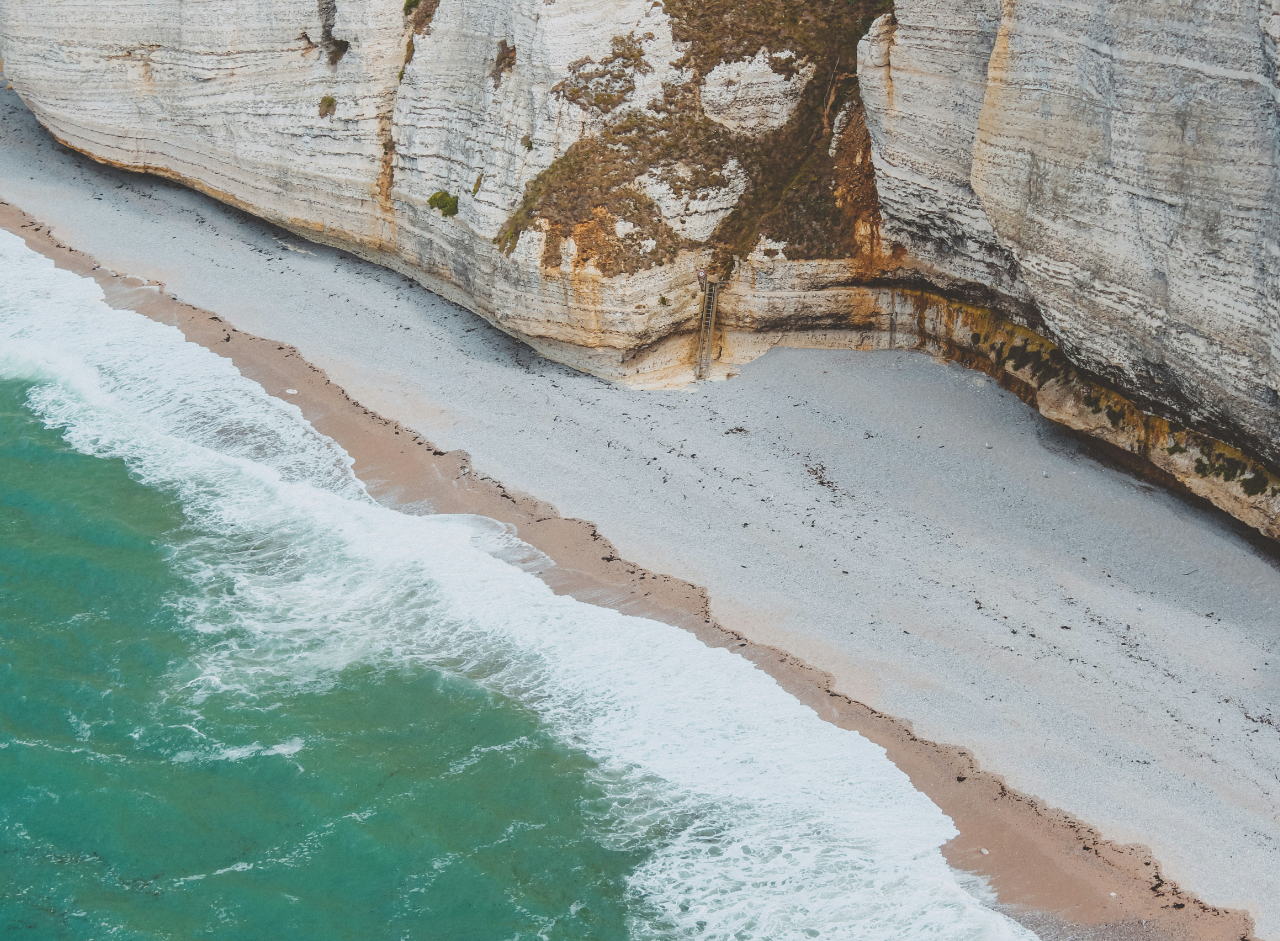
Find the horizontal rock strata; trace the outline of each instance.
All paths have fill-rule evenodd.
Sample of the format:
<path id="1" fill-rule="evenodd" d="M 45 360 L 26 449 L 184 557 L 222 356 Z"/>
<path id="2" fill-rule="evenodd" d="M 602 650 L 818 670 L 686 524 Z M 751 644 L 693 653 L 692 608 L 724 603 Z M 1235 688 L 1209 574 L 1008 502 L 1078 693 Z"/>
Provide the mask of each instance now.
<path id="1" fill-rule="evenodd" d="M 947 291 L 969 281 L 992 287 L 991 306 L 1048 336 L 1072 364 L 1164 419 L 1234 443 L 1273 468 L 1280 465 L 1280 97 L 1276 82 L 1280 3 L 1234 2 L 1213 6 L 1134 0 L 1018 0 L 899 0 L 893 14 L 878 18 L 862 44 L 859 71 L 883 215 L 883 237 L 906 246 L 929 283 Z"/>
<path id="2" fill-rule="evenodd" d="M 1270 0 L 1232 0 L 1211 10 L 1175 2 L 1018 0 L 875 0 L 406 0 L 277 0 L 246 6 L 234 0 L 68 0 L 56 5 L 0 0 L 0 49 L 6 76 L 57 139 L 106 163 L 169 176 L 311 238 L 349 249 L 407 274 L 555 359 L 642 388 L 690 381 L 701 268 L 727 279 L 715 376 L 776 343 L 919 348 L 993 372 L 1049 417 L 1113 443 L 1273 536 L 1278 533 L 1273 468 L 1280 467 L 1280 169 L 1276 74 L 1280 11 Z"/>

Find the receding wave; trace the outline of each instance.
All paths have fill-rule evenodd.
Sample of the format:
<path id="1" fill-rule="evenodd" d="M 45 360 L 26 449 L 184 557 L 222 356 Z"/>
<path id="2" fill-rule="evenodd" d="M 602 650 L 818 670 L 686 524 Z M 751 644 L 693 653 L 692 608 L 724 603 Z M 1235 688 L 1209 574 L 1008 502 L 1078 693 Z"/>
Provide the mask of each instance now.
<path id="1" fill-rule="evenodd" d="M 599 797 L 587 810 L 605 842 L 645 853 L 630 879 L 633 938 L 782 939 L 1001 939 L 1033 936 L 962 889 L 938 848 L 956 833 L 950 821 L 871 742 L 822 721 L 746 660 L 705 646 L 683 630 L 556 596 L 542 582 L 492 550 L 501 536 L 491 523 L 471 517 L 403 515 L 371 501 L 341 448 L 311 428 L 296 407 L 271 397 L 219 356 L 186 342 L 178 331 L 106 305 L 96 284 L 59 269 L 0 232 L 0 377 L 34 380 L 28 405 L 83 453 L 123 459 L 138 480 L 178 497 L 190 534 L 178 543 L 172 565 L 202 589 L 182 609 L 183 623 L 205 636 L 198 657 L 173 673 L 174 696 L 262 700 L 283 686 L 324 687 L 355 662 L 388 669 L 414 662 L 464 678 L 534 714 L 557 740 L 590 756 Z M 173 760 L 227 760 L 230 755 L 185 752 Z M 305 741 L 279 746 L 305 754 Z"/>

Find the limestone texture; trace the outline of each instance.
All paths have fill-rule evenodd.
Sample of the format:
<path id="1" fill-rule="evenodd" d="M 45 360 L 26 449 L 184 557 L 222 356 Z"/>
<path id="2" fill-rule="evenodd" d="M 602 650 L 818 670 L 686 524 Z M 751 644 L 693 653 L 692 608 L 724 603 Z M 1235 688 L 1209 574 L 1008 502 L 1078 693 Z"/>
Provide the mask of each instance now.
<path id="1" fill-rule="evenodd" d="M 697 336 L 696 271 L 705 268 L 732 283 L 723 300 L 713 377 L 779 343 L 875 348 L 912 346 L 989 370 L 1048 416 L 1115 445 L 1273 536 L 1280 535 L 1280 418 L 1280 125 L 1276 76 L 1280 0 L 1230 0 L 1211 9 L 1180 0 L 898 0 L 606 0 L 63 0 L 46 4 L 0 0 L 0 50 L 5 76 L 53 136 L 102 162 L 173 178 L 315 240 L 345 248 L 407 274 L 556 360 L 639 388 L 688 383 Z M 1053 368 L 1021 362 L 1033 347 Z"/>
<path id="2" fill-rule="evenodd" d="M 763 216 L 783 203 L 786 185 L 812 156 L 823 164 L 835 114 L 855 96 L 855 43 L 883 0 L 731 3 L 710 0 L 472 0 L 269 0 L 133 0 L 40 4 L 0 0 L 0 50 L 7 76 L 42 123 L 63 143 L 112 164 L 169 176 L 317 240 L 349 248 L 403 271 L 552 357 L 610 378 L 662 382 L 686 372 L 686 334 L 695 315 L 694 278 L 698 267 L 731 265 L 734 245 L 754 243 Z M 828 254 L 843 256 L 836 239 L 826 238 Z"/>
<path id="3" fill-rule="evenodd" d="M 1037 329 L 1092 379 L 1172 422 L 1230 441 L 1275 468 L 1280 462 L 1280 133 L 1276 36 L 1280 2 L 1243 0 L 1212 5 L 1130 0 L 900 0 L 892 14 L 878 18 L 862 44 L 859 71 L 883 217 L 883 238 L 905 245 L 928 282 L 954 291 L 957 281 L 984 284 L 992 290 L 985 303 Z M 1090 424 L 1063 401 L 1064 420 L 1077 427 Z M 1203 481 L 1207 464 L 1190 476 Z"/>

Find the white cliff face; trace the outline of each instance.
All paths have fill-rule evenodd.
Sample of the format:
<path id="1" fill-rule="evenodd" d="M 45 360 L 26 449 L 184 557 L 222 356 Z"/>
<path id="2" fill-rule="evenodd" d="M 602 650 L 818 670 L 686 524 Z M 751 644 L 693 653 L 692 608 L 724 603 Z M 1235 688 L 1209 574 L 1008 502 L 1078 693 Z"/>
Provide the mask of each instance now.
<path id="1" fill-rule="evenodd" d="M 607 58 L 614 38 L 635 34 L 644 52 L 623 107 L 642 107 L 663 94 L 663 84 L 683 80 L 672 63 L 681 56 L 665 13 L 645 0 L 441 0 L 419 32 L 398 4 L 345 0 L 281 0 L 267 4 L 231 0 L 40 4 L 0 0 L 0 52 L 7 76 L 43 123 L 62 141 L 109 163 L 168 175 L 319 240 L 351 248 L 402 270 L 515 333 L 550 343 L 543 351 L 605 373 L 640 337 L 670 332 L 679 312 L 656 302 L 678 270 L 696 267 L 697 259 L 657 274 L 614 280 L 542 268 L 537 232 L 527 233 L 520 250 L 505 256 L 492 241 L 524 196 L 526 185 L 578 140 L 600 126 L 600 115 L 552 92 L 577 60 Z M 705 233 L 706 208 L 694 193 L 692 234 Z M 457 199 L 456 214 L 445 215 L 429 201 L 441 191 Z M 515 52 L 506 69 L 497 68 L 503 42 Z M 614 349 L 614 360 L 593 358 L 596 346 Z M 589 348 L 578 362 L 573 347 Z M 651 315 L 636 316 L 637 303 Z"/>
<path id="2" fill-rule="evenodd" d="M 446 228 L 426 202 L 438 190 L 461 195 L 458 215 L 448 220 L 450 226 L 462 225 L 481 240 L 492 241 L 524 195 L 525 186 L 585 133 L 598 126 L 600 117 L 551 92 L 578 59 L 607 56 L 612 37 L 620 32 L 651 36 L 642 43 L 649 69 L 640 73 L 625 106 L 641 108 L 661 94 L 662 83 L 682 78 L 671 64 L 678 56 L 666 14 L 642 0 L 601 3 L 596 0 L 564 0 L 547 6 L 541 0 L 473 2 L 442 0 L 425 35 L 415 37 L 415 52 L 398 87 L 392 119 L 396 149 L 395 195 L 405 224 L 431 238 Z M 501 42 L 516 50 L 511 69 L 495 76 L 494 69 Z"/>
<path id="3" fill-rule="evenodd" d="M 1000 239 L 1016 251 L 1024 280 L 1052 331 L 1078 360 L 1122 388 L 1137 389 L 1151 401 L 1178 403 L 1191 420 L 1239 430 L 1269 447 L 1272 460 L 1280 456 L 1280 363 L 1275 356 L 1280 340 L 1277 237 L 1280 232 L 1280 131 L 1273 41 L 1262 31 L 1257 0 L 1188 6 L 1095 0 L 1088 4 L 1041 3 L 1009 5 L 991 58 L 989 83 L 974 150 L 973 184 Z"/>
<path id="4" fill-rule="evenodd" d="M 748 185 L 748 181 L 737 161 L 731 158 L 719 172 L 725 182 L 723 186 L 676 190 L 670 182 L 646 173 L 637 180 L 637 187 L 653 200 L 672 229 L 683 237 L 699 242 L 709 239 L 719 224 L 735 208 Z M 677 184 L 691 175 L 687 168 L 677 165 L 674 169 Z"/>
<path id="5" fill-rule="evenodd" d="M 79 4 L 32 4 L 6 1 L 0 8 L 7 76 L 32 93 L 27 100 L 45 125 L 64 142 L 106 161 L 175 176 L 261 214 L 337 229 L 366 244 L 386 238 L 386 218 L 376 210 L 375 189 L 380 170 L 379 122 L 390 107 L 402 50 L 402 20 L 397 10 L 377 5 L 335 8 L 309 0 L 283 0 L 274 17 L 261 17 L 252 3 L 187 4 L 169 11 L 157 3 Z M 320 116 L 321 101 L 330 96 L 338 103 L 334 115 Z M 351 41 L 344 54 L 337 36 Z"/>
<path id="6" fill-rule="evenodd" d="M 953 286 L 956 279 L 986 284 L 1002 294 L 1013 311 L 1032 309 L 1075 362 L 1170 417 L 1218 430 L 1273 462 L 1280 460 L 1279 385 L 1280 134 L 1271 0 L 1240 0 L 1212 6 L 1115 0 L 1068 3 L 1057 0 L 970 0 L 902 0 L 864 42 L 860 73 L 886 235 L 905 244 L 939 286 Z"/>
<path id="7" fill-rule="evenodd" d="M 872 146 L 886 237 L 908 248 L 913 258 L 933 269 L 932 280 L 946 288 L 965 281 L 991 286 L 1007 296 L 1026 301 L 1025 291 L 1015 276 L 1016 265 L 1008 248 L 1000 243 L 970 182 L 975 135 L 986 91 L 988 59 L 1000 24 L 1000 0 L 919 0 L 898 5 L 898 12 L 880 17 L 860 44 L 858 70 Z"/>
<path id="8" fill-rule="evenodd" d="M 735 131 L 753 136 L 783 127 L 792 117 L 805 87 L 813 76 L 816 67 L 810 62 L 797 62 L 790 52 L 772 56 L 762 49 L 752 60 L 721 63 L 706 76 L 701 93 L 702 108 L 711 120 Z M 793 71 L 782 70 L 782 63 L 788 63 Z"/>

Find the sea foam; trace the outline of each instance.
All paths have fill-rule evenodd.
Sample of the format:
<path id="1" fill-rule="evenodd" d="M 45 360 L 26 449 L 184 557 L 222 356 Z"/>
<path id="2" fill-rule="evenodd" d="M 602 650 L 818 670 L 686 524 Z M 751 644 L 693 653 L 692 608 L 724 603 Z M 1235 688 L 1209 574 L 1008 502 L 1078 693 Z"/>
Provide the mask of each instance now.
<path id="1" fill-rule="evenodd" d="M 0 231 L 0 377 L 34 380 L 29 406 L 82 452 L 124 460 L 138 480 L 177 496 L 189 523 L 171 564 L 203 590 L 183 613 L 189 628 L 206 636 L 202 657 L 174 673 L 175 692 L 198 703 L 210 695 L 262 699 L 281 684 L 326 687 L 344 667 L 359 663 L 386 670 L 416 662 L 463 677 L 536 714 L 559 741 L 592 757 L 600 796 L 588 809 L 604 840 L 647 853 L 630 878 L 634 939 L 1009 939 L 1035 937 L 964 890 L 938 848 L 957 833 L 949 820 L 870 741 L 823 721 L 750 663 L 722 649 L 709 649 L 684 630 L 557 596 L 538 578 L 503 560 L 514 548 L 500 526 L 472 516 L 409 516 L 378 505 L 354 475 L 346 452 L 306 423 L 298 407 L 269 396 L 223 358 L 185 340 L 178 330 L 108 306 L 96 284 L 56 267 Z M 290 754 L 305 757 L 305 742 L 289 742 Z"/>

